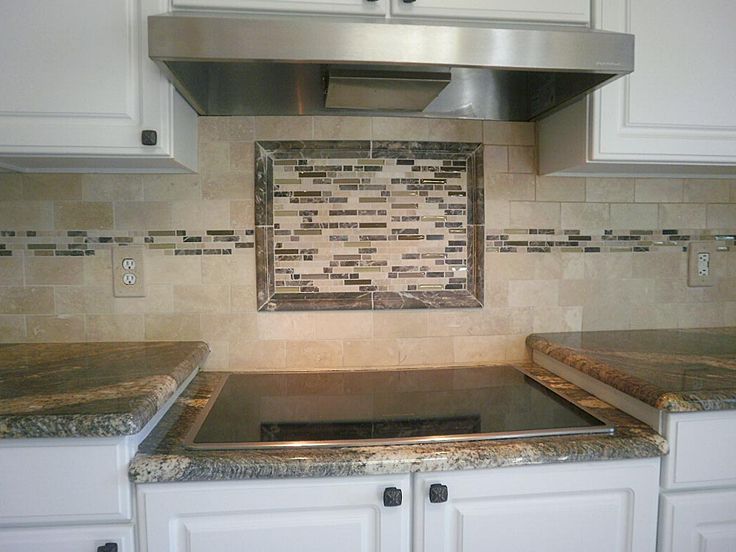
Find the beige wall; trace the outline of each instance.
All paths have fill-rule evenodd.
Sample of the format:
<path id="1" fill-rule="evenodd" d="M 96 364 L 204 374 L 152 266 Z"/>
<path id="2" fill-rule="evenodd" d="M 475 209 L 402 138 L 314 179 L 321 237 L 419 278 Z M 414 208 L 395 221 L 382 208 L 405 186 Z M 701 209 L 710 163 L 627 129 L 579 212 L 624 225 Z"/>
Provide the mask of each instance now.
<path id="1" fill-rule="evenodd" d="M 175 256 L 167 249 L 146 249 L 148 297 L 141 299 L 112 298 L 110 245 L 98 245 L 94 256 L 37 256 L 26 245 L 57 239 L 59 232 L 72 229 L 144 236 L 147 230 L 249 229 L 253 227 L 253 139 L 368 139 L 485 141 L 486 147 L 486 233 L 515 228 L 574 228 L 600 233 L 604 229 L 678 229 L 701 233 L 736 232 L 736 181 L 661 179 L 557 179 L 534 177 L 534 129 L 532 124 L 489 123 L 411 119 L 263 118 L 200 119 L 200 175 L 0 175 L 0 230 L 37 231 L 36 238 L 0 237 L 13 256 L 0 256 L 0 341 L 206 340 L 212 348 L 208 369 L 227 370 L 415 365 L 471 364 L 524 358 L 524 336 L 541 331 L 736 325 L 736 252 L 722 253 L 723 277 L 716 288 L 686 288 L 686 255 L 680 246 L 655 247 L 647 253 L 618 252 L 486 253 L 486 308 L 466 311 L 255 313 L 254 249 L 242 249 L 229 256 Z"/>

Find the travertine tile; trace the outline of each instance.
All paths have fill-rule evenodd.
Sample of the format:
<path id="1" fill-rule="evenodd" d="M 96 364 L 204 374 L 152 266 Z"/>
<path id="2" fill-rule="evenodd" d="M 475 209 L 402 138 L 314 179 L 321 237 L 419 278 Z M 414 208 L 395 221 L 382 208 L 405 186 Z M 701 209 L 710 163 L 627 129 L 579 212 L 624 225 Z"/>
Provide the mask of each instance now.
<path id="1" fill-rule="evenodd" d="M 343 342 L 343 365 L 347 367 L 380 367 L 397 366 L 399 363 L 399 348 L 398 341 L 394 339 L 374 339 L 372 340 L 347 340 Z"/>
<path id="2" fill-rule="evenodd" d="M 364 339 L 371 338 L 373 334 L 373 313 L 369 311 L 365 312 L 357 311 L 335 312 L 327 312 L 313 312 L 313 319 L 316 330 L 316 336 L 320 339 Z"/>
<path id="3" fill-rule="evenodd" d="M 724 322 L 726 326 L 736 326 L 736 302 L 729 302 L 724 304 Z"/>
<path id="4" fill-rule="evenodd" d="M 293 369 L 308 368 L 321 369 L 341 366 L 343 358 L 342 341 L 286 341 L 286 368 Z"/>
<path id="5" fill-rule="evenodd" d="M 229 349 L 230 343 L 221 341 L 216 341 L 208 340 L 207 343 L 210 348 L 210 353 L 201 369 L 204 371 L 229 371 Z"/>
<path id="6" fill-rule="evenodd" d="M 485 144 L 502 145 L 510 145 L 535 146 L 535 123 L 512 122 L 484 121 L 483 131 Z"/>
<path id="7" fill-rule="evenodd" d="M 14 286 L 0 286 L 0 314 L 41 314 L 54 312 L 54 300 L 52 287 L 42 287 L 28 286 L 24 287 Z"/>
<path id="8" fill-rule="evenodd" d="M 113 313 L 113 301 L 111 292 L 109 288 L 102 286 L 86 286 L 82 285 L 76 286 L 63 285 L 54 287 L 54 297 L 57 314 L 92 314 Z"/>
<path id="9" fill-rule="evenodd" d="M 507 200 L 534 200 L 535 196 L 535 179 L 533 175 L 519 174 L 490 174 L 485 177 L 485 196 L 486 202 L 490 201 Z"/>
<path id="10" fill-rule="evenodd" d="M 26 335 L 25 316 L 16 316 L 0 315 L 0 343 L 8 343 L 21 342 L 25 341 Z"/>
<path id="11" fill-rule="evenodd" d="M 645 305 L 633 304 L 631 306 L 630 329 L 634 330 L 651 329 L 677 328 L 678 312 L 677 304 L 646 304 Z"/>
<path id="12" fill-rule="evenodd" d="M 736 182 L 732 182 L 731 185 L 731 189 L 730 202 L 732 203 L 736 203 Z"/>
<path id="13" fill-rule="evenodd" d="M 484 308 L 489 309 L 493 308 L 506 307 L 508 306 L 508 282 L 504 280 L 494 280 L 486 279 L 484 287 Z"/>
<path id="14" fill-rule="evenodd" d="M 188 201 L 175 201 L 171 203 L 171 208 L 172 226 L 179 229 L 184 228 L 193 228 L 217 230 L 224 229 L 230 229 L 230 202 L 226 200 L 214 200 L 200 201 L 190 200 Z"/>
<path id="15" fill-rule="evenodd" d="M 423 337 L 427 335 L 428 327 L 428 313 L 425 311 L 406 311 L 380 312 L 374 312 L 373 319 L 373 337 L 379 338 Z"/>
<path id="16" fill-rule="evenodd" d="M 54 227 L 58 229 L 73 229 L 77 230 L 96 229 L 113 229 L 113 204 L 109 202 L 65 201 L 54 203 Z"/>
<path id="17" fill-rule="evenodd" d="M 65 315 L 51 316 L 33 315 L 26 317 L 27 339 L 33 342 L 77 342 L 84 341 L 85 335 L 85 325 L 84 316 L 80 315 Z"/>
<path id="18" fill-rule="evenodd" d="M 256 297 L 256 286 L 251 283 L 247 285 L 232 285 L 230 294 L 231 298 L 231 308 L 232 312 L 254 312 L 257 310 Z"/>
<path id="19" fill-rule="evenodd" d="M 536 174 L 537 170 L 535 148 L 531 146 L 508 146 L 509 162 L 509 172 L 516 173 L 527 173 Z"/>
<path id="20" fill-rule="evenodd" d="M 199 125 L 198 133 L 200 142 L 205 144 L 214 141 L 252 141 L 254 138 L 254 117 L 244 116 L 235 116 L 215 117 L 210 116 L 206 117 L 199 117 L 198 121 Z"/>
<path id="21" fill-rule="evenodd" d="M 582 320 L 583 306 L 575 306 L 573 307 L 542 307 L 534 309 L 533 331 L 536 333 L 549 332 L 565 332 L 580 331 L 582 327 Z"/>
<path id="22" fill-rule="evenodd" d="M 531 360 L 531 354 L 526 345 L 526 338 L 528 334 L 507 336 L 506 341 L 506 362 L 521 361 L 527 361 Z"/>
<path id="23" fill-rule="evenodd" d="M 486 229 L 494 228 L 499 229 L 508 228 L 511 226 L 510 217 L 510 204 L 508 200 L 494 200 L 487 195 L 486 194 L 484 205 L 484 213 Z"/>
<path id="24" fill-rule="evenodd" d="M 659 212 L 657 204 L 641 204 L 629 203 L 617 204 L 615 203 L 610 205 L 610 227 L 613 229 L 631 229 L 646 230 L 659 228 Z"/>
<path id="25" fill-rule="evenodd" d="M 634 202 L 635 196 L 635 180 L 630 178 L 596 178 L 586 178 L 586 201 L 591 202 L 615 202 L 619 203 Z"/>
<path id="26" fill-rule="evenodd" d="M 104 201 L 140 201 L 144 200 L 142 175 L 116 174 L 85 174 L 81 175 L 82 189 L 82 198 L 86 201 L 91 201 L 95 202 Z"/>
<path id="27" fill-rule="evenodd" d="M 706 227 L 714 229 L 725 229 L 732 230 L 736 229 L 736 204 L 711 204 L 707 206 L 706 221 Z"/>
<path id="28" fill-rule="evenodd" d="M 484 174 L 488 175 L 496 173 L 504 173 L 508 172 L 509 166 L 509 152 L 507 146 L 502 146 L 486 145 L 484 148 Z"/>
<path id="29" fill-rule="evenodd" d="M 237 172 L 253 173 L 254 171 L 255 146 L 253 142 L 233 142 L 229 144 L 230 149 L 229 156 L 230 169 Z"/>
<path id="30" fill-rule="evenodd" d="M 231 143 L 223 141 L 200 143 L 198 151 L 198 157 L 199 173 L 202 178 L 209 176 L 222 174 L 231 170 L 231 161 L 230 157 L 231 149 Z"/>
<path id="31" fill-rule="evenodd" d="M 286 352 L 285 341 L 244 341 L 231 342 L 229 348 L 229 370 L 236 371 L 268 370 L 283 369 L 286 367 Z"/>
<path id="32" fill-rule="evenodd" d="M 559 203 L 552 202 L 544 203 L 513 201 L 509 205 L 509 218 L 510 226 L 514 228 L 556 228 L 560 227 L 561 208 Z"/>
<path id="33" fill-rule="evenodd" d="M 103 286 L 107 288 L 112 296 L 112 267 L 111 252 L 108 248 L 101 250 L 97 250 L 95 256 L 83 256 L 84 282 L 85 286 Z"/>
<path id="34" fill-rule="evenodd" d="M 489 313 L 484 310 L 439 310 L 428 313 L 428 328 L 427 333 L 429 337 L 434 336 L 441 337 L 446 336 L 477 335 L 489 335 L 497 333 L 494 318 Z"/>
<path id="35" fill-rule="evenodd" d="M 12 257 L 0 257 L 0 285 L 5 286 L 23 286 L 23 258 L 18 256 L 14 256 Z"/>
<path id="36" fill-rule="evenodd" d="M 77 174 L 25 174 L 23 181 L 23 198 L 27 200 L 82 200 L 82 186 L 81 175 Z"/>
<path id="37" fill-rule="evenodd" d="M 684 201 L 695 203 L 728 203 L 730 200 L 730 190 L 731 184 L 729 180 L 706 179 L 689 179 L 684 181 Z"/>
<path id="38" fill-rule="evenodd" d="M 429 140 L 429 123 L 427 119 L 417 118 L 387 117 L 374 117 L 372 120 L 372 136 L 374 140 L 409 140 L 424 141 Z"/>
<path id="39" fill-rule="evenodd" d="M 679 251 L 673 252 L 659 252 L 642 255 L 643 254 L 634 254 L 632 258 L 632 276 L 635 278 L 653 278 L 662 279 L 671 278 L 679 275 L 686 279 L 686 254 Z"/>
<path id="40" fill-rule="evenodd" d="M 19 200 L 23 199 L 23 175 L 12 173 L 0 173 L 0 201 Z"/>
<path id="41" fill-rule="evenodd" d="M 677 305 L 677 312 L 678 328 L 720 327 L 724 325 L 724 309 L 720 303 L 688 303 Z"/>
<path id="42" fill-rule="evenodd" d="M 585 255 L 583 260 L 584 266 L 584 277 L 589 280 L 617 280 L 636 277 L 648 277 L 640 272 L 635 277 L 633 268 L 634 265 L 635 253 L 621 253 L 604 253 L 593 255 Z"/>
<path id="43" fill-rule="evenodd" d="M 86 316 L 86 329 L 87 333 L 86 337 L 88 341 L 142 341 L 144 338 L 144 315 L 140 314 L 90 314 Z"/>
<path id="44" fill-rule="evenodd" d="M 54 228 L 54 216 L 53 203 L 46 201 L 0 201 L 0 225 L 5 229 L 22 230 L 26 229 L 41 230 L 49 230 Z"/>
<path id="45" fill-rule="evenodd" d="M 204 177 L 202 187 L 202 195 L 203 199 L 252 199 L 254 195 L 254 182 L 251 173 L 235 172 L 224 172 L 219 174 L 207 175 Z"/>
<path id="46" fill-rule="evenodd" d="M 199 175 L 193 174 L 166 174 L 164 175 L 144 175 L 142 181 L 144 193 L 144 199 L 147 201 L 167 201 L 193 199 L 197 200 L 201 199 L 201 188 Z"/>
<path id="47" fill-rule="evenodd" d="M 255 140 L 309 140 L 313 138 L 313 118 L 304 116 L 263 116 L 255 118 Z"/>
<path id="48" fill-rule="evenodd" d="M 665 229 L 701 229 L 706 228 L 706 206 L 703 204 L 665 204 L 659 204 L 659 227 Z"/>
<path id="49" fill-rule="evenodd" d="M 202 278 L 201 257 L 189 256 L 178 256 L 148 255 L 146 258 L 146 272 L 145 276 L 147 284 L 167 284 L 171 285 L 180 284 L 198 284 L 202 283 Z"/>
<path id="50" fill-rule="evenodd" d="M 25 257 L 25 278 L 26 284 L 35 285 L 82 285 L 84 280 L 83 267 L 83 257 L 43 257 Z"/>
<path id="51" fill-rule="evenodd" d="M 212 255 L 210 256 L 203 256 L 201 260 L 202 270 L 202 283 L 214 285 L 217 284 L 240 284 L 245 285 L 255 281 L 255 263 L 253 257 L 248 255 L 230 255 L 224 256 Z"/>
<path id="52" fill-rule="evenodd" d="M 483 138 L 483 125 L 481 121 L 448 119 L 428 119 L 429 135 L 429 140 L 434 141 L 465 142 L 482 142 Z"/>
<path id="53" fill-rule="evenodd" d="M 179 313 L 175 314 L 144 314 L 145 332 L 145 339 L 151 341 L 160 341 L 173 340 L 188 341 L 201 339 L 200 322 L 200 314 L 186 314 Z"/>
<path id="54" fill-rule="evenodd" d="M 482 365 L 488 363 L 499 362 L 505 360 L 507 340 L 506 336 L 458 336 L 453 338 L 454 358 L 454 363 L 459 363 L 473 365 Z"/>
<path id="55" fill-rule="evenodd" d="M 610 209 L 608 204 L 574 203 L 561 203 L 561 224 L 564 229 L 579 229 L 583 230 L 590 229 L 608 228 L 610 225 Z"/>
<path id="56" fill-rule="evenodd" d="M 657 203 L 666 202 L 671 203 L 682 202 L 684 197 L 684 185 L 681 179 L 644 178 L 635 180 L 635 202 L 642 202 Z"/>
<path id="57" fill-rule="evenodd" d="M 564 177 L 536 176 L 536 201 L 567 201 L 580 202 L 585 201 L 586 187 L 586 182 L 585 178 Z"/>
<path id="58" fill-rule="evenodd" d="M 262 340 L 314 340 L 318 335 L 315 330 L 314 319 L 311 313 L 283 312 L 267 312 L 258 314 L 257 323 L 258 338 Z"/>
<path id="59" fill-rule="evenodd" d="M 239 229 L 251 228 L 255 225 L 254 200 L 238 200 L 230 202 L 230 228 Z"/>
<path id="60" fill-rule="evenodd" d="M 143 202 L 133 201 L 114 202 L 115 224 L 115 228 L 122 230 L 163 230 L 172 228 L 172 207 L 170 202 L 151 201 Z"/>
<path id="61" fill-rule="evenodd" d="M 559 285 L 558 281 L 543 280 L 509 281 L 509 306 L 514 307 L 539 306 L 557 306 L 559 299 Z"/>
<path id="62" fill-rule="evenodd" d="M 584 306 L 583 311 L 582 331 L 613 330 L 624 330 L 630 328 L 631 308 L 629 304 L 619 303 L 621 304 L 592 305 Z"/>
<path id="63" fill-rule="evenodd" d="M 197 313 L 218 313 L 227 312 L 230 302 L 230 287 L 226 285 L 175 285 L 173 289 L 174 299 L 174 312 Z"/>
<path id="64" fill-rule="evenodd" d="M 527 280 L 535 278 L 535 270 L 536 260 L 534 255 L 517 255 L 501 253 L 486 253 L 486 266 L 485 277 L 487 281 L 498 280 L 506 281 L 517 280 Z"/>
<path id="65" fill-rule="evenodd" d="M 146 297 L 120 297 L 112 299 L 112 303 L 114 312 L 120 314 L 128 314 L 169 313 L 174 312 L 173 286 L 165 284 L 148 284 L 146 287 Z"/>
<path id="66" fill-rule="evenodd" d="M 257 337 L 257 330 L 256 315 L 252 313 L 246 314 L 214 313 L 216 314 L 201 314 L 201 325 L 202 339 L 208 342 L 213 341 L 234 342 L 255 340 Z"/>
<path id="67" fill-rule="evenodd" d="M 314 118 L 314 139 L 319 140 L 371 140 L 372 123 L 370 117 L 329 116 L 320 116 Z"/>
<path id="68" fill-rule="evenodd" d="M 491 309 L 488 327 L 489 328 L 488 335 L 497 335 L 528 334 L 532 332 L 533 324 L 533 308 L 529 307 L 504 307 Z"/>
<path id="69" fill-rule="evenodd" d="M 435 366 L 454 362 L 454 346 L 452 338 L 442 338 L 433 337 L 429 338 L 403 338 L 398 340 L 399 344 L 399 365 L 418 365 Z"/>

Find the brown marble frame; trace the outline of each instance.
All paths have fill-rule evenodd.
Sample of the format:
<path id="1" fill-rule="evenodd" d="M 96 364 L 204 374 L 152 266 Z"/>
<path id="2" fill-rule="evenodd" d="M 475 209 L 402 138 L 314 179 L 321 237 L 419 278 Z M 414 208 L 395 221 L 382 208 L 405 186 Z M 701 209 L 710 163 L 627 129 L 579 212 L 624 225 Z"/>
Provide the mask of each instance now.
<path id="1" fill-rule="evenodd" d="M 478 143 L 372 141 L 260 141 L 255 143 L 255 210 L 256 228 L 255 235 L 257 294 L 257 310 L 264 311 L 355 310 L 462 308 L 483 308 L 484 228 L 484 200 L 483 145 Z M 282 158 L 345 158 L 397 158 L 467 160 L 467 245 L 468 251 L 467 274 L 468 290 L 385 292 L 367 292 L 275 294 L 274 272 L 273 179 L 273 161 Z"/>

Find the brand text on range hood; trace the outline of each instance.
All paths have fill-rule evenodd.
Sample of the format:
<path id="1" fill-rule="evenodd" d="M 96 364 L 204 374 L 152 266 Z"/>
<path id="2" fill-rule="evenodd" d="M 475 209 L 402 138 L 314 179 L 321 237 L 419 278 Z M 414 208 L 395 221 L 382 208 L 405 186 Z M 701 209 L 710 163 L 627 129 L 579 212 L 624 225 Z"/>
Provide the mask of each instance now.
<path id="1" fill-rule="evenodd" d="M 361 21 L 307 17 L 248 17 L 173 13 L 149 18 L 149 56 L 165 70 L 176 87 L 201 115 L 290 115 L 351 114 L 366 115 L 395 114 L 432 117 L 450 117 L 524 121 L 540 118 L 610 81 L 634 70 L 634 35 L 589 30 L 585 28 L 498 26 L 458 26 Z"/>

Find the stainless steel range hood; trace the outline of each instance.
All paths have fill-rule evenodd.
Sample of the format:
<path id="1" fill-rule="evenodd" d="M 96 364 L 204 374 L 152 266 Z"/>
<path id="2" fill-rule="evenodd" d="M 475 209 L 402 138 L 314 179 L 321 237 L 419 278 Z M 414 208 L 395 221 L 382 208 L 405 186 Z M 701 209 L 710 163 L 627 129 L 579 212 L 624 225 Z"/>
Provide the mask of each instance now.
<path id="1" fill-rule="evenodd" d="M 634 71 L 634 35 L 555 26 L 492 26 L 402 23 L 315 17 L 248 17 L 218 14 L 173 13 L 149 17 L 149 56 L 166 71 L 174 85 L 201 115 L 393 115 L 526 121 L 538 119 L 612 80 Z"/>

